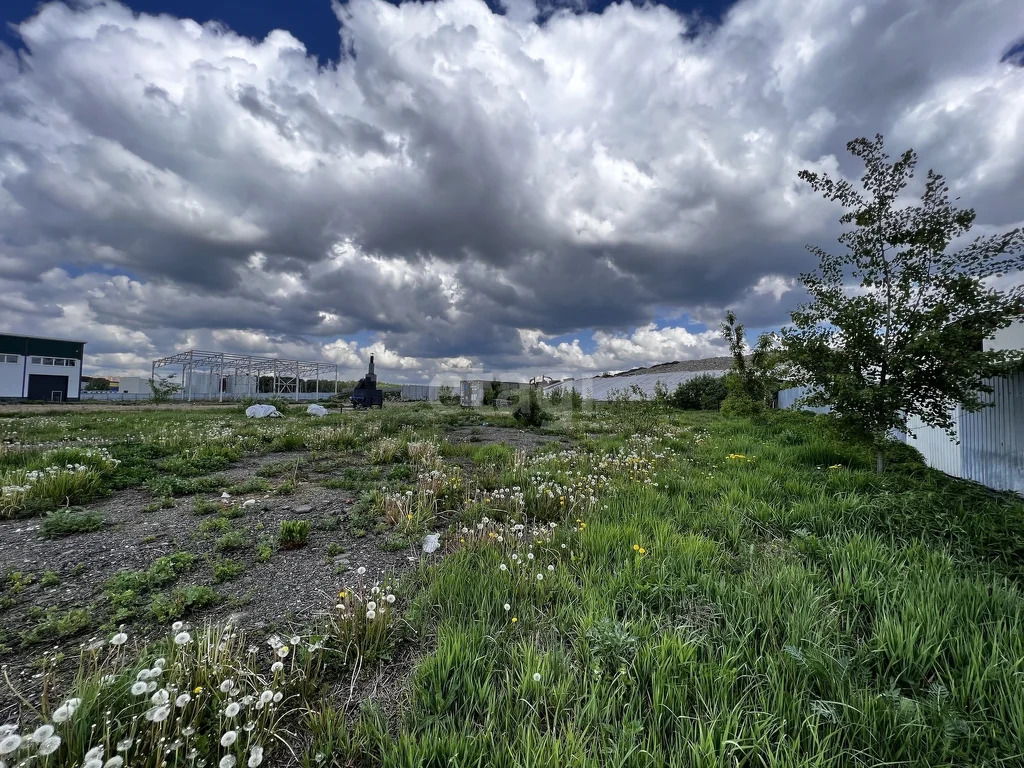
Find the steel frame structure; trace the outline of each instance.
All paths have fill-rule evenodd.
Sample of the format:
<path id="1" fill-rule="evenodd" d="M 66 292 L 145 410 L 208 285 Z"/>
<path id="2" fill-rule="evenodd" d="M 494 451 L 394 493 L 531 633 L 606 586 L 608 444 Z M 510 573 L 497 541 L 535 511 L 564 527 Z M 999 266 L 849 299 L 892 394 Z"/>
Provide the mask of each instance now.
<path id="1" fill-rule="evenodd" d="M 181 365 L 182 383 L 181 399 L 194 400 L 193 384 L 196 373 L 209 373 L 209 381 L 223 382 L 224 376 L 254 377 L 258 385 L 260 377 L 269 376 L 273 378 L 273 394 L 294 394 L 297 402 L 300 398 L 301 380 L 313 378 L 317 381 L 315 393 L 320 394 L 319 386 L 321 375 L 329 379 L 332 373 L 334 378 L 334 393 L 338 391 L 339 373 L 338 364 L 319 361 L 307 361 L 215 352 L 192 349 L 152 361 L 152 379 L 157 380 L 157 369 Z M 217 400 L 223 402 L 223 384 L 217 387 Z M 208 395 L 213 393 L 204 392 L 197 394 Z"/>

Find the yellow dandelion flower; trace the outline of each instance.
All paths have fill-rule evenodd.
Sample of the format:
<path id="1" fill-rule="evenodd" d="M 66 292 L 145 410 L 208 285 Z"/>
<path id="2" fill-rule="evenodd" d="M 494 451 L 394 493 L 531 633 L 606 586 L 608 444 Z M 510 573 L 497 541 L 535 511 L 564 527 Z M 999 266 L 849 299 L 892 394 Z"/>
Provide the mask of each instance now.
<path id="1" fill-rule="evenodd" d="M 518 618 L 516 617 L 512 617 L 511 622 L 514 623 L 518 622 Z"/>
<path id="2" fill-rule="evenodd" d="M 198 694 L 202 693 L 203 689 L 201 686 L 197 686 L 194 690 L 193 692 L 194 694 Z"/>
<path id="3" fill-rule="evenodd" d="M 347 594 L 345 591 L 340 591 L 337 595 L 341 598 L 345 598 Z"/>
<path id="4" fill-rule="evenodd" d="M 646 554 L 646 549 L 645 549 L 642 547 L 638 548 L 639 554 L 644 555 Z"/>

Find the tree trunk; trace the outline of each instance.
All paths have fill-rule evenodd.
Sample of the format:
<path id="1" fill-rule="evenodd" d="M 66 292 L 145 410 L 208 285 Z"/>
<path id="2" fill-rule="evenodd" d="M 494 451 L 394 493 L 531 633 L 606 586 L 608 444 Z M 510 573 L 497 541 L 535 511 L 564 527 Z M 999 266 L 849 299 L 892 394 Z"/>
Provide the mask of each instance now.
<path id="1" fill-rule="evenodd" d="M 881 448 L 876 448 L 876 473 L 883 473 L 884 469 L 884 457 Z"/>

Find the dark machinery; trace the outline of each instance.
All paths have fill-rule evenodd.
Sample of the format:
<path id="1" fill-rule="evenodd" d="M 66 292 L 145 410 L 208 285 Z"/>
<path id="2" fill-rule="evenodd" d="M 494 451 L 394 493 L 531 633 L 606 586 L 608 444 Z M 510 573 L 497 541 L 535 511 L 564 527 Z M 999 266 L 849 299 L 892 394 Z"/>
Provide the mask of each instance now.
<path id="1" fill-rule="evenodd" d="M 383 409 L 383 391 L 378 388 L 374 365 L 374 356 L 370 355 L 368 374 L 358 381 L 350 398 L 354 408 L 371 408 L 375 406 Z"/>

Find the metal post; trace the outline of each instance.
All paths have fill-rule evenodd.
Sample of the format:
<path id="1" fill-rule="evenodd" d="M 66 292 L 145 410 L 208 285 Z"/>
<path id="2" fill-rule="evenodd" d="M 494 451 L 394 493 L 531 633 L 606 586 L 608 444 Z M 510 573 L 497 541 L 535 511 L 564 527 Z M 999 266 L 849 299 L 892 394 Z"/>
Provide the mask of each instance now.
<path id="1" fill-rule="evenodd" d="M 319 402 L 319 365 L 317 362 L 316 369 L 316 390 L 315 388 L 316 396 L 316 401 Z"/>
<path id="2" fill-rule="evenodd" d="M 299 386 L 300 382 L 299 363 L 300 362 L 296 361 L 295 374 L 295 401 L 299 403 Z"/>

